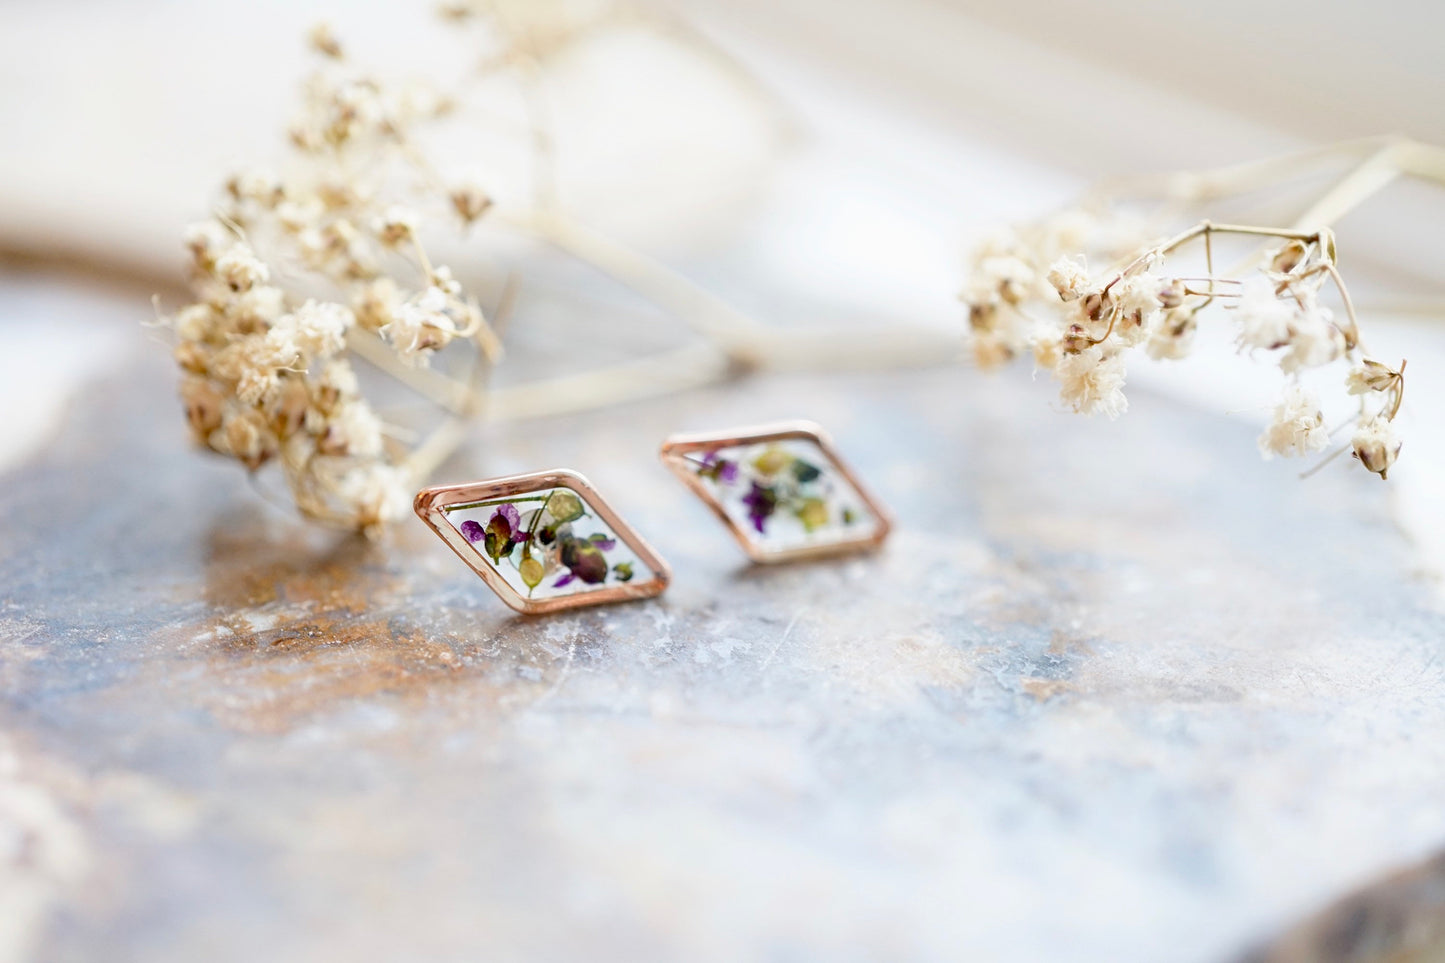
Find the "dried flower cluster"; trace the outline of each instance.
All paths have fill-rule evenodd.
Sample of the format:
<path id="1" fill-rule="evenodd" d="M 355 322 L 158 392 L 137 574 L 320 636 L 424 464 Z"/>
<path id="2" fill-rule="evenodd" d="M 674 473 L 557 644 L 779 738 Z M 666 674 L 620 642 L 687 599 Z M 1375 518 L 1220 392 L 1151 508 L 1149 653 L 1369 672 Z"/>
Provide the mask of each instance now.
<path id="1" fill-rule="evenodd" d="M 618 548 L 619 540 L 602 522 L 591 515 L 576 494 L 566 489 L 555 489 L 542 496 L 519 496 L 496 505 L 484 523 L 472 518 L 457 526 L 461 534 L 487 556 L 496 568 L 505 562 L 516 571 L 528 597 L 547 579 L 551 589 L 563 589 L 579 581 L 586 585 L 600 585 L 610 577 L 616 583 L 626 583 L 635 577 L 634 565 L 629 559 L 612 563 L 608 554 Z M 589 534 L 577 529 L 584 518 L 590 520 L 594 529 Z M 517 505 L 539 502 L 541 507 L 519 510 Z"/>
<path id="2" fill-rule="evenodd" d="M 994 367 L 1024 353 L 1059 382 L 1062 400 L 1074 411 L 1116 417 L 1128 408 L 1123 390 L 1128 352 L 1139 347 L 1153 359 L 1180 359 L 1189 354 L 1201 315 L 1208 309 L 1234 322 L 1240 353 L 1268 356 L 1287 378 L 1284 396 L 1258 445 L 1265 457 L 1309 455 L 1328 448 L 1331 436 L 1317 398 L 1298 382 L 1302 372 L 1338 363 L 1345 367 L 1341 385 L 1360 402 L 1349 448 L 1362 466 L 1384 478 L 1402 447 L 1392 425 L 1402 402 L 1404 362 L 1395 368 L 1365 355 L 1353 306 L 1337 267 L 1333 235 L 1327 230 L 1303 232 L 1205 222 L 1155 244 L 1137 244 L 1137 227 L 1071 210 L 1045 222 L 999 237 L 979 249 L 965 293 L 974 356 L 981 367 Z M 1215 275 L 1212 238 L 1223 234 L 1276 240 L 1252 277 L 1232 278 Z M 1190 244 L 1203 244 L 1207 266 L 1205 276 L 1184 276 L 1170 270 L 1173 255 Z M 1100 253 L 1118 266 L 1097 275 L 1089 270 L 1086 253 Z M 1326 285 L 1332 286 L 1344 312 L 1340 317 L 1323 302 Z"/>
<path id="3" fill-rule="evenodd" d="M 358 339 L 367 339 L 408 366 L 426 366 L 433 355 L 455 341 L 473 341 L 490 362 L 499 346 L 475 299 L 466 295 L 447 267 L 432 263 L 419 237 L 423 210 L 442 211 L 465 228 L 484 215 L 491 201 L 473 181 L 445 182 L 415 142 L 420 129 L 448 116 L 450 99 L 425 86 L 389 84 L 351 65 L 334 33 L 320 26 L 309 37 L 323 64 L 306 82 L 300 116 L 288 131 L 294 155 L 287 175 L 251 168 L 229 178 L 215 216 L 188 229 L 193 302 L 165 319 L 177 338 L 174 355 L 183 373 L 181 392 L 191 429 L 199 442 L 254 469 L 270 462 L 280 463 L 298 508 L 309 517 L 372 533 L 407 511 L 417 472 L 359 388 L 349 356 Z"/>

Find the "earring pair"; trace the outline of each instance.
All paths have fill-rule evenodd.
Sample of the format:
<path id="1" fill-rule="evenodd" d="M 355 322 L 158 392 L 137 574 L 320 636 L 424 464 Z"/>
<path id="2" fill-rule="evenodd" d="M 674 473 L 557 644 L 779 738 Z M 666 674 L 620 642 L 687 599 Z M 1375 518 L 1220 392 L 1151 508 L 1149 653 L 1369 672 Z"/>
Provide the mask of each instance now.
<path id="1" fill-rule="evenodd" d="M 510 607 L 524 614 L 542 614 L 583 606 L 658 596 L 671 582 L 671 567 L 618 513 L 582 474 L 565 469 L 547 471 L 422 489 L 414 500 L 415 513 Z M 892 526 L 889 514 L 837 452 L 825 430 L 807 421 L 669 438 L 659 448 L 663 463 L 721 519 L 754 563 L 778 563 L 872 548 L 884 542 Z"/>

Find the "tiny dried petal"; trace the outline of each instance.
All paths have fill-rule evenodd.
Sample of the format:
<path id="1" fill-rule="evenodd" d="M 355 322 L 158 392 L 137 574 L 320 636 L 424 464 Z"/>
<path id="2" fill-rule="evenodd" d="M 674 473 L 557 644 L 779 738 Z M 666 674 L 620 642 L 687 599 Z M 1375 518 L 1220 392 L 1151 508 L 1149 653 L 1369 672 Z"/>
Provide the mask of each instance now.
<path id="1" fill-rule="evenodd" d="M 473 182 L 468 182 L 457 186 L 449 192 L 449 199 L 454 209 L 466 224 L 471 224 L 486 212 L 492 205 L 492 200 L 489 195 Z"/>
<path id="2" fill-rule="evenodd" d="M 308 35 L 308 42 L 312 49 L 327 57 L 338 60 L 343 59 L 343 49 L 329 24 L 322 22 L 313 26 Z"/>

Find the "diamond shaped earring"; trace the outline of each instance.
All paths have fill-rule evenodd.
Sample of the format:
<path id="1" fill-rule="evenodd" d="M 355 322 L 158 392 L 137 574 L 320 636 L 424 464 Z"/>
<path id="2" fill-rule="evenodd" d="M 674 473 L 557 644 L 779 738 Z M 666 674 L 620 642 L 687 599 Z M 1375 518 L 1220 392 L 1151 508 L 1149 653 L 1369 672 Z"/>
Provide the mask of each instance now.
<path id="1" fill-rule="evenodd" d="M 509 606 L 522 614 L 543 614 L 582 606 L 658 596 L 666 589 L 671 577 L 668 564 L 628 525 L 581 474 L 562 469 L 454 485 L 429 487 L 416 494 L 415 513 Z"/>
<path id="2" fill-rule="evenodd" d="M 788 423 L 702 434 L 677 435 L 666 439 L 659 452 L 664 463 L 720 518 L 753 561 L 761 563 L 782 562 L 878 547 L 892 529 L 889 513 L 841 458 L 824 429 L 808 421 Z"/>

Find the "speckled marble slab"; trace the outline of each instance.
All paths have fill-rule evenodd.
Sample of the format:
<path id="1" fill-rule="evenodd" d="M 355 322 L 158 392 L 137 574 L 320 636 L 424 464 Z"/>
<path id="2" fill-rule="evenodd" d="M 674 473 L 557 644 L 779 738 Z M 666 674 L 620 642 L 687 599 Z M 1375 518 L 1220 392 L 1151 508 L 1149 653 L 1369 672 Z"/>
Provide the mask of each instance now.
<path id="1" fill-rule="evenodd" d="M 236 467 L 188 448 L 163 352 L 127 325 L 133 349 L 87 386 L 48 445 L 0 478 L 0 893 L 6 958 L 48 960 L 895 960 L 1228 961 L 1370 877 L 1445 845 L 1445 626 L 1390 515 L 1390 486 L 1342 469 L 1301 484 L 1288 466 L 1258 462 L 1249 428 L 1141 393 L 1118 423 L 1062 415 L 1024 371 L 990 380 L 957 368 L 893 374 L 775 377 L 586 416 L 484 428 L 440 480 L 488 477 L 565 464 L 586 473 L 674 566 L 674 585 L 664 598 L 536 619 L 514 616 L 414 518 L 383 546 L 308 528 L 262 500 Z M 670 432 L 797 417 L 823 422 L 898 519 L 881 552 L 785 567 L 751 568 L 705 509 L 656 462 L 657 443 Z M 120 327 L 146 312 L 138 300 L 114 301 L 105 320 Z"/>

